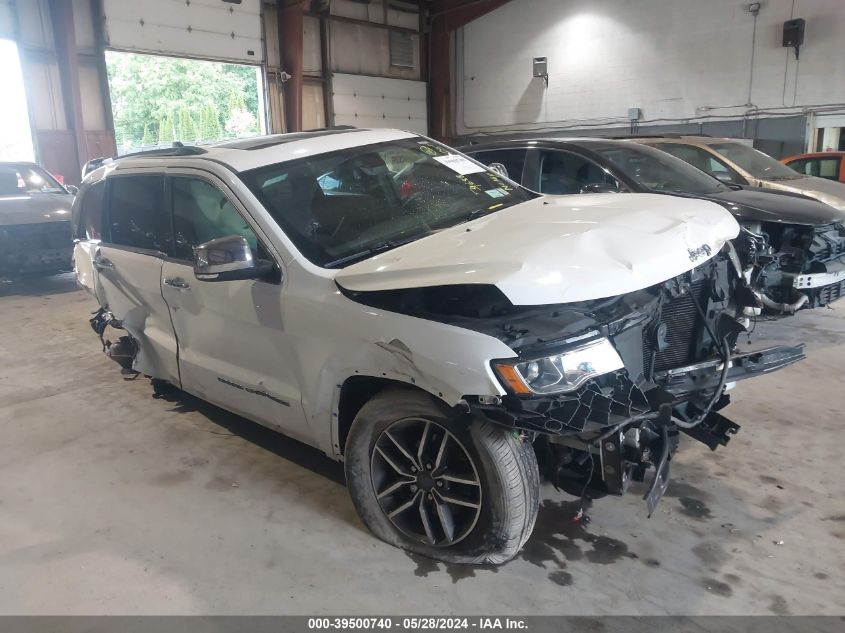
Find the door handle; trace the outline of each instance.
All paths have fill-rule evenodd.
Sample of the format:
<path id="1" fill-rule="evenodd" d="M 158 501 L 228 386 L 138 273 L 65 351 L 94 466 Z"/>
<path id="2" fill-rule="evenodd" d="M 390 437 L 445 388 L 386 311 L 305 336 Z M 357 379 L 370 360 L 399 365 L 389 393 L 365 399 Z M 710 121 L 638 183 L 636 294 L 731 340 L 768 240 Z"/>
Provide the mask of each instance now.
<path id="1" fill-rule="evenodd" d="M 100 271 L 104 269 L 113 269 L 114 265 L 112 261 L 97 254 L 94 258 L 92 263 L 96 269 Z"/>
<path id="2" fill-rule="evenodd" d="M 185 290 L 190 288 L 190 286 L 183 278 L 179 277 L 168 277 L 164 279 L 164 284 L 171 287 L 181 290 Z"/>

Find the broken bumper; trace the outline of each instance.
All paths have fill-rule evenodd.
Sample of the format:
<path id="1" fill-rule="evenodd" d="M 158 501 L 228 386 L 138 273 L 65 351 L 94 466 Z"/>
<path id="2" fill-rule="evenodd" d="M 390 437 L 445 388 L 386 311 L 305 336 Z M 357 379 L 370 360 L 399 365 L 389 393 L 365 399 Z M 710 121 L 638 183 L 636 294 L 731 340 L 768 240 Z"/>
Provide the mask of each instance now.
<path id="1" fill-rule="evenodd" d="M 809 305 L 813 307 L 823 306 L 832 303 L 845 296 L 845 263 L 837 262 L 826 266 L 827 272 L 797 275 L 793 280 L 793 289 L 810 297 Z"/>
<path id="2" fill-rule="evenodd" d="M 732 355 L 727 376 L 728 383 L 746 379 L 781 369 L 805 358 L 803 344 L 794 346 L 776 346 L 756 351 Z M 659 372 L 654 375 L 653 379 L 656 384 L 679 399 L 685 399 L 697 392 L 712 390 L 718 385 L 723 365 L 722 360 L 713 360 Z"/>
<path id="3" fill-rule="evenodd" d="M 24 272 L 54 271 L 66 269 L 70 269 L 73 250 L 71 222 L 49 222 L 45 223 L 5 226 L 0 226 L 0 274 L 14 274 Z"/>
<path id="4" fill-rule="evenodd" d="M 627 372 L 622 371 L 600 377 L 573 393 L 557 397 L 537 398 L 520 402 L 509 400 L 494 404 L 482 403 L 476 399 L 467 399 L 471 409 L 500 424 L 526 431 L 538 432 L 552 436 L 572 435 L 593 428 L 617 425 L 647 413 L 654 408 L 650 396 L 629 379 Z M 710 396 L 720 381 L 723 364 L 721 360 L 716 359 L 654 373 L 652 382 L 678 405 L 700 394 Z M 756 351 L 732 355 L 726 381 L 731 383 L 779 370 L 805 358 L 803 345 L 791 346 L 776 346 Z"/>

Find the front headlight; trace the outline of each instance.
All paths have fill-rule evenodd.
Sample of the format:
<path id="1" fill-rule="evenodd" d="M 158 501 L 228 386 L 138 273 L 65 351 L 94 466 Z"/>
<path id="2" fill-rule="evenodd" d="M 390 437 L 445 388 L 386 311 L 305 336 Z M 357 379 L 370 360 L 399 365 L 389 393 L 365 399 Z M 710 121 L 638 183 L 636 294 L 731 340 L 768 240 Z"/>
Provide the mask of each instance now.
<path id="1" fill-rule="evenodd" d="M 537 394 L 543 395 L 570 392 L 576 390 L 591 378 L 623 368 L 624 364 L 620 356 L 607 338 L 598 338 L 556 354 L 539 358 L 516 362 L 495 362 L 494 367 L 498 375 L 514 394 L 518 395 Z"/>

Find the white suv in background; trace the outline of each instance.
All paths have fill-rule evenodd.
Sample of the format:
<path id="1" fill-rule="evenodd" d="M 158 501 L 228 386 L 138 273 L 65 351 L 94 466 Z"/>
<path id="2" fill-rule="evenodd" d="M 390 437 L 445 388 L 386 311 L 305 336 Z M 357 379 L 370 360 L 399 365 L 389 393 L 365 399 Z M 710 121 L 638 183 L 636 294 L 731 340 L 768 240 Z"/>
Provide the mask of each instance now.
<path id="1" fill-rule="evenodd" d="M 350 494 L 364 523 L 385 542 L 452 562 L 502 562 L 514 556 L 530 535 L 537 514 L 540 472 L 565 489 L 587 494 L 622 494 L 630 481 L 650 477 L 649 511 L 664 493 L 677 434 L 683 431 L 715 448 L 739 427 L 716 412 L 727 404 L 726 385 L 800 360 L 801 348 L 776 348 L 738 355 L 733 344 L 744 327 L 742 281 L 729 245 L 739 226 L 727 211 L 709 202 L 646 194 L 539 197 L 449 148 L 421 136 L 395 130 L 326 130 L 233 141 L 209 148 L 181 147 L 110 160 L 86 177 L 74 207 L 77 280 L 97 297 L 101 309 L 91 321 L 111 356 L 128 372 L 140 372 L 298 439 L 344 461 Z"/>

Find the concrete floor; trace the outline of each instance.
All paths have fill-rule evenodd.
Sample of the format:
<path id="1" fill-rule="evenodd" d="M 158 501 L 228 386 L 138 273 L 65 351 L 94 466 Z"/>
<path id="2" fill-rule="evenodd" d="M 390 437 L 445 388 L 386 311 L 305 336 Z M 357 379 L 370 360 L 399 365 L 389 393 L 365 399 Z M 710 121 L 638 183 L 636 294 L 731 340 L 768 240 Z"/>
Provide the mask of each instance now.
<path id="1" fill-rule="evenodd" d="M 116 365 L 104 357 L 86 319 L 96 305 L 66 275 L 33 282 L 0 284 L 0 614 L 251 614 L 332 613 L 609 614 L 845 614 L 845 502 L 842 491 L 842 419 L 845 408 L 845 306 L 757 327 L 756 346 L 768 339 L 808 341 L 809 358 L 802 364 L 740 386 L 727 413 L 745 427 L 727 448 L 714 453 L 690 441 L 676 463 L 668 496 L 650 520 L 638 495 L 598 501 L 590 511 L 592 522 L 586 529 L 570 523 L 571 500 L 546 490 L 535 535 L 519 559 L 496 569 L 449 566 L 411 557 L 372 538 L 359 523 L 342 482 L 342 469 L 316 451 L 190 398 L 154 399 L 147 380 L 123 381 Z"/>

